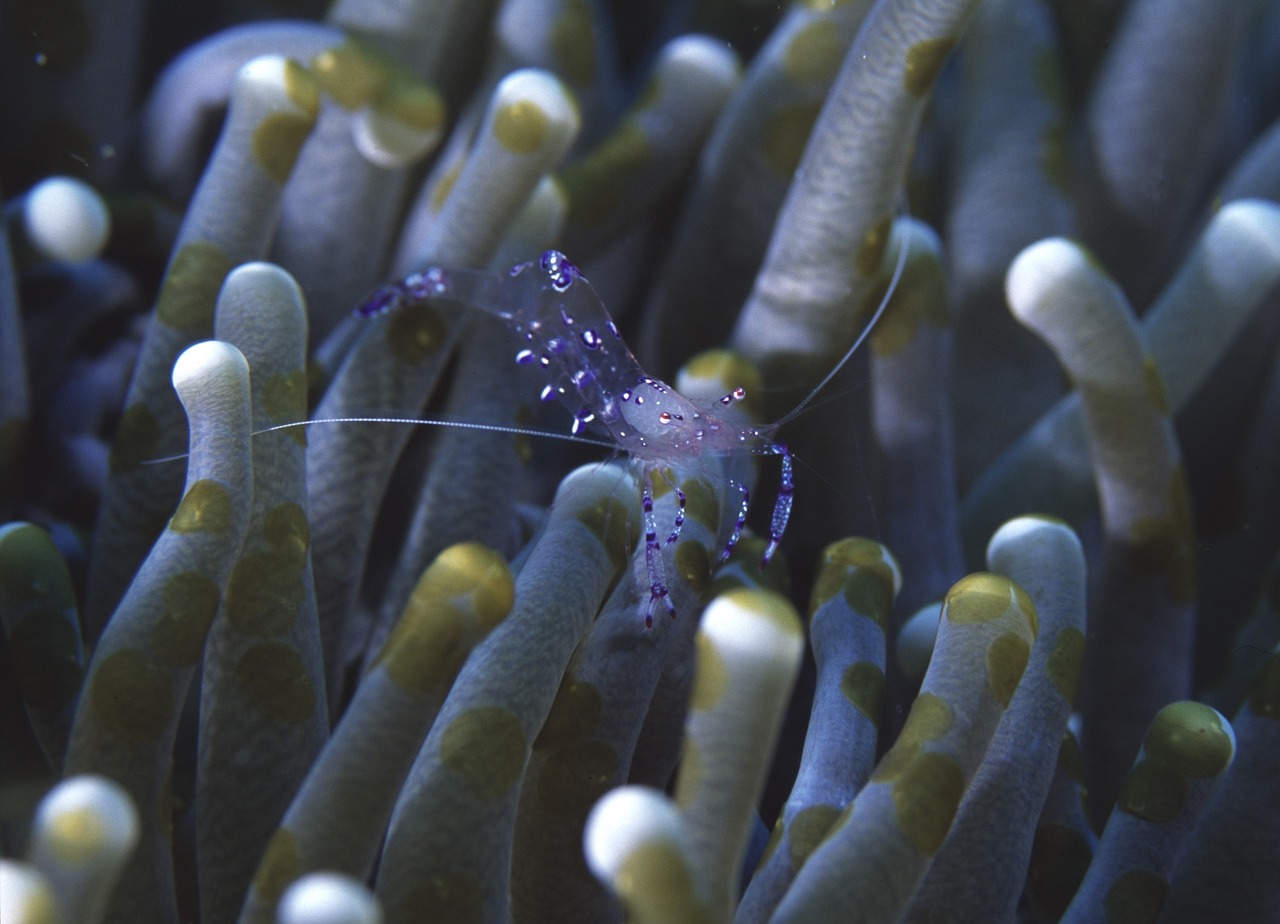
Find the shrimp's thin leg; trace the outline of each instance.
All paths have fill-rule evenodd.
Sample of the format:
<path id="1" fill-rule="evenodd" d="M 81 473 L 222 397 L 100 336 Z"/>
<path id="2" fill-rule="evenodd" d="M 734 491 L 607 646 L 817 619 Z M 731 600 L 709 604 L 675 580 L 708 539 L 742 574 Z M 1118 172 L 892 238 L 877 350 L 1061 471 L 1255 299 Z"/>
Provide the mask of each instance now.
<path id="1" fill-rule="evenodd" d="M 685 517 L 686 507 L 686 496 L 681 488 L 675 487 L 675 491 L 677 498 L 677 509 L 673 524 L 672 530 L 666 540 L 666 544 L 670 545 L 677 541 L 681 532 Z"/>
<path id="2" fill-rule="evenodd" d="M 668 596 L 668 591 L 665 580 L 665 571 L 662 555 L 662 547 L 657 540 L 656 521 L 653 508 L 653 491 L 650 473 L 646 471 L 643 483 L 642 501 L 646 548 L 646 569 L 650 584 L 650 595 L 646 610 L 645 620 L 646 628 L 652 628 L 655 602 L 661 600 L 672 619 L 676 618 L 676 611 Z"/>
<path id="3" fill-rule="evenodd" d="M 730 485 L 739 489 L 741 493 L 741 503 L 732 532 L 722 552 L 720 561 L 723 562 L 728 560 L 740 537 L 745 524 L 749 506 L 749 489 L 746 484 L 731 480 Z"/>
<path id="4" fill-rule="evenodd" d="M 660 469 L 659 473 L 676 495 L 677 501 L 677 509 L 673 523 L 672 530 L 665 540 L 666 545 L 674 544 L 678 540 L 685 519 L 687 500 L 685 493 L 672 479 L 667 471 Z"/>
<path id="5" fill-rule="evenodd" d="M 760 569 L 763 571 L 776 551 L 787 526 L 792 507 L 794 491 L 792 465 L 792 457 L 786 446 L 781 444 L 773 444 L 768 451 L 781 457 L 781 467 L 780 486 L 772 515 L 769 541 L 760 561 Z"/>

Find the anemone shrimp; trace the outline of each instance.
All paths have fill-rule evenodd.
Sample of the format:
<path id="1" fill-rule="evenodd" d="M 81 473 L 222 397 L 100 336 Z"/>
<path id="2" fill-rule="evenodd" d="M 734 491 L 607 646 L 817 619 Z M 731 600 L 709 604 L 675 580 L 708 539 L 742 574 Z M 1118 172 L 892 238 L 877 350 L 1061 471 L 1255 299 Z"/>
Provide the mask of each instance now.
<path id="1" fill-rule="evenodd" d="M 735 424 L 723 411 L 747 396 L 744 388 L 736 387 L 713 403 L 685 397 L 668 384 L 646 373 L 624 342 L 617 327 L 587 279 L 560 251 L 548 250 L 536 261 L 519 264 L 505 274 L 434 266 L 377 289 L 355 312 L 369 318 L 421 301 L 448 300 L 502 320 L 523 342 L 514 362 L 536 369 L 543 378 L 541 400 L 562 402 L 572 414 L 571 439 L 588 430 L 604 439 L 594 441 L 630 456 L 641 470 L 645 562 L 650 595 L 645 610 L 645 627 L 653 626 L 653 613 L 660 604 L 672 619 L 678 614 L 668 595 L 663 547 L 679 540 L 686 509 L 685 491 L 673 484 L 677 509 L 665 541 L 660 541 L 654 508 L 654 477 L 666 479 L 665 471 L 710 453 L 747 453 L 779 457 L 782 475 L 759 568 L 764 569 L 777 551 L 787 527 L 794 498 L 793 457 L 787 446 L 774 438 L 780 428 L 800 414 L 857 351 L 883 313 L 904 267 L 906 248 L 904 244 L 886 292 L 859 337 L 819 384 L 787 414 L 770 424 Z M 745 482 L 729 481 L 742 498 L 730 533 L 721 551 L 719 562 L 727 561 L 741 536 L 749 510 L 750 492 Z"/>

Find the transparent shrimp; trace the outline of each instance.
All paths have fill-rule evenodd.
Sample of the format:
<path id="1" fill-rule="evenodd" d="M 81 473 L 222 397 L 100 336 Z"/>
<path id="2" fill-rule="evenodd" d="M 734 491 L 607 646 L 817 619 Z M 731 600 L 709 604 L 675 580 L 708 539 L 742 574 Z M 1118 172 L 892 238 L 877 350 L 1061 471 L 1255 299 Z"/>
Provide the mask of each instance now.
<path id="1" fill-rule="evenodd" d="M 779 426 L 791 419 L 824 387 L 855 351 L 887 303 L 887 295 L 865 332 L 825 379 L 789 415 L 770 425 L 739 425 L 723 417 L 723 409 L 746 397 L 743 388 L 736 388 L 712 404 L 691 400 L 641 368 L 591 285 L 562 253 L 550 249 L 537 261 L 518 265 L 505 274 L 433 267 L 377 290 L 356 312 L 368 317 L 421 300 L 441 299 L 461 303 L 504 320 L 524 342 L 514 361 L 538 369 L 543 379 L 542 400 L 562 402 L 573 415 L 572 434 L 591 429 L 639 463 L 643 474 L 642 503 L 649 598 L 644 622 L 652 627 L 654 610 L 662 606 L 673 619 L 677 613 L 668 596 L 662 547 L 677 542 L 684 520 L 686 498 L 676 486 L 677 511 L 664 543 L 660 542 L 653 506 L 653 477 L 665 468 L 684 465 L 705 453 L 746 452 L 780 457 L 781 478 L 760 567 L 765 568 L 779 546 L 791 513 L 794 492 L 792 456 L 786 446 L 774 438 Z M 719 560 L 726 561 L 742 534 L 750 501 L 747 485 L 733 481 L 742 501 Z M 901 257 L 890 291 L 902 269 Z"/>

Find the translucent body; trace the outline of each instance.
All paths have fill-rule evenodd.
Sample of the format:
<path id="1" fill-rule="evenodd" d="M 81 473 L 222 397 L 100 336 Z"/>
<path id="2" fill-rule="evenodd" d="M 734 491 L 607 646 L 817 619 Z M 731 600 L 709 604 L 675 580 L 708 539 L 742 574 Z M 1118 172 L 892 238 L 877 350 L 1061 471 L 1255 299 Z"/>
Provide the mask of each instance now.
<path id="1" fill-rule="evenodd" d="M 388 310 L 409 300 L 443 298 L 495 315 L 509 324 L 528 344 L 516 356 L 517 363 L 539 366 L 544 379 L 542 400 L 561 400 L 575 415 L 574 433 L 589 425 L 631 456 L 652 463 L 678 464 L 703 452 L 747 451 L 774 454 L 773 426 L 740 427 L 727 422 L 710 409 L 682 396 L 669 385 L 645 373 L 622 339 L 615 324 L 585 277 L 558 251 L 547 251 L 539 261 L 517 265 L 506 275 L 471 270 L 431 269 L 379 290 L 360 310 L 364 315 Z M 719 400 L 726 406 L 745 395 L 740 389 Z"/>
<path id="2" fill-rule="evenodd" d="M 780 456 L 783 478 L 771 521 L 770 538 L 761 562 L 762 569 L 774 554 L 785 530 L 792 503 L 792 464 L 787 448 L 771 439 L 778 426 L 737 426 L 718 415 L 717 410 L 745 396 L 738 387 L 710 407 L 680 395 L 673 387 L 645 373 L 626 345 L 600 299 L 580 272 L 558 251 L 546 251 L 538 261 L 518 265 L 505 274 L 434 267 L 376 291 L 357 312 L 363 315 L 377 314 L 417 300 L 444 299 L 502 318 L 525 342 L 514 361 L 534 367 L 542 374 L 542 400 L 560 400 L 574 414 L 573 433 L 589 427 L 641 463 L 643 470 L 643 508 L 646 533 L 646 564 L 651 588 L 645 623 L 651 625 L 653 608 L 660 602 L 674 618 L 675 611 L 667 596 L 662 557 L 653 510 L 653 474 L 665 466 L 680 467 L 704 453 L 747 452 Z M 742 504 L 721 559 L 727 559 L 743 529 L 749 497 L 746 485 L 732 483 L 742 494 Z M 678 511 L 666 544 L 677 541 L 684 518 L 685 497 L 677 487 Z"/>

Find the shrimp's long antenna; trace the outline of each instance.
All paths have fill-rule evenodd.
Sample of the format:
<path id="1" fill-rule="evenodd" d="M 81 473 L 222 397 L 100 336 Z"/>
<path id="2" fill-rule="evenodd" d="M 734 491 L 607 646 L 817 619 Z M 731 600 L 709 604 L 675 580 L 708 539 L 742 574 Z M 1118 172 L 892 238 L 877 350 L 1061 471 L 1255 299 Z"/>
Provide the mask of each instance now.
<path id="1" fill-rule="evenodd" d="M 302 426 L 318 424 L 382 423 L 437 426 L 505 433 L 519 435 L 550 438 L 610 449 L 616 448 L 613 443 L 570 434 L 505 425 L 446 420 L 437 418 L 340 417 L 336 418 L 320 418 L 277 425 L 253 432 L 257 435 Z"/>
<path id="2" fill-rule="evenodd" d="M 369 423 L 437 426 L 505 433 L 535 437 L 543 437 L 613 450 L 617 448 L 614 443 L 564 433 L 512 426 L 448 420 L 433 418 L 347 417 L 320 418 L 281 424 L 254 431 L 251 435 L 256 436 L 278 431 L 317 424 L 350 424 Z M 184 453 L 143 461 L 146 465 L 166 463 L 187 458 L 188 454 Z"/>
<path id="3" fill-rule="evenodd" d="M 867 339 L 886 310 L 894 294 L 904 271 L 910 246 L 910 236 L 904 232 L 894 269 L 885 293 L 869 321 L 847 351 L 820 382 L 790 411 L 773 424 L 776 429 L 796 418 L 839 373 Z"/>

